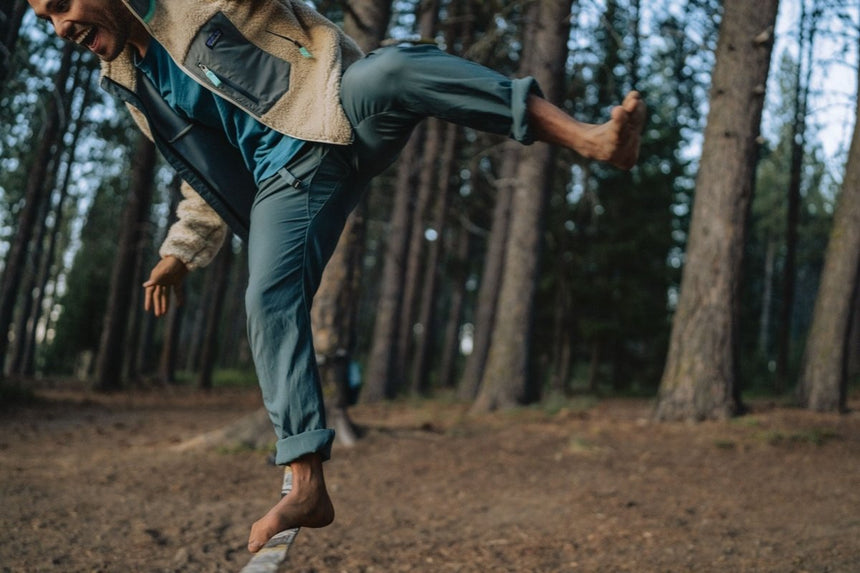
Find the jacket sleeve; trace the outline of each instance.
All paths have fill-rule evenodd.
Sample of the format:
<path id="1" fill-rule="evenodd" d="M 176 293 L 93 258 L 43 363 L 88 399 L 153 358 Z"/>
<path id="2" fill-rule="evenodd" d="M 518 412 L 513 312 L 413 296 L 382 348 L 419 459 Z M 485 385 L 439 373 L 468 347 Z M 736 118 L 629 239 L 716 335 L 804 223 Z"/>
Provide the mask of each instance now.
<path id="1" fill-rule="evenodd" d="M 214 210 L 193 190 L 184 180 L 180 188 L 183 198 L 177 206 L 177 221 L 169 229 L 166 237 L 159 250 L 160 257 L 174 256 L 179 259 L 191 270 L 207 266 L 219 251 L 227 234 L 227 226 Z"/>
<path id="2" fill-rule="evenodd" d="M 161 257 L 174 256 L 179 259 L 191 270 L 207 266 L 219 251 L 227 233 L 227 226 L 217 213 L 192 188 L 187 182 L 183 181 L 180 190 L 183 197 L 177 207 L 177 222 L 171 226 L 158 252 Z M 127 106 L 134 120 L 143 133 L 152 141 L 151 132 L 143 114 L 132 106 Z"/>

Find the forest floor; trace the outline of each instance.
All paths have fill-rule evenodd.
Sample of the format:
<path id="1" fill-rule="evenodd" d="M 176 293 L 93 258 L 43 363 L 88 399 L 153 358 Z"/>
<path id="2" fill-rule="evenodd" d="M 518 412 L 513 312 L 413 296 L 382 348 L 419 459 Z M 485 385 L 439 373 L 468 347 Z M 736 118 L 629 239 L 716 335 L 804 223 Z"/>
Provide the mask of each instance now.
<path id="1" fill-rule="evenodd" d="M 468 416 L 463 405 L 442 401 L 400 402 L 353 408 L 352 415 L 366 435 L 353 449 L 336 446 L 326 476 L 337 510 L 336 522 L 326 529 L 301 531 L 282 571 L 321 572 L 495 572 L 499 571 L 644 572 L 860 572 L 860 400 L 852 400 L 853 414 L 825 415 L 754 402 L 750 414 L 729 422 L 656 424 L 649 420 L 652 403 L 644 399 L 577 400 L 553 411 L 536 407 L 479 417 Z M 219 389 L 208 394 L 183 388 L 103 396 L 80 391 L 43 389 L 35 402 L 0 410 L 0 571 L 144 571 L 238 571 L 250 558 L 245 548 L 249 526 L 277 500 L 282 472 L 266 463 L 267 452 L 217 449 L 180 452 L 173 446 L 255 410 L 260 404 L 256 390 Z"/>

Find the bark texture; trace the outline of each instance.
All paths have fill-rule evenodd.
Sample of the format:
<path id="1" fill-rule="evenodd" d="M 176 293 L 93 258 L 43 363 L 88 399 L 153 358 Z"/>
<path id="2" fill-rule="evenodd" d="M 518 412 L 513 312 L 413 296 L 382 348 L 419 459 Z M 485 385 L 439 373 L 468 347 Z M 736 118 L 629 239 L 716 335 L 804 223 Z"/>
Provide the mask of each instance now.
<path id="1" fill-rule="evenodd" d="M 72 66 L 73 44 L 66 44 L 63 49 L 60 68 L 56 76 L 54 90 L 45 105 L 45 122 L 38 136 L 37 150 L 28 175 L 24 206 L 18 214 L 18 226 L 7 256 L 0 293 L 0 377 L 4 372 L 9 339 L 7 335 L 12 322 L 14 309 L 23 277 L 27 254 L 36 229 L 36 220 L 46 193 L 45 186 L 50 164 L 57 145 L 65 128 L 65 115 L 61 112 L 66 92 L 66 86 Z"/>
<path id="2" fill-rule="evenodd" d="M 346 412 L 346 391 L 348 384 L 347 373 L 355 343 L 358 295 L 366 229 L 365 204 L 363 200 L 349 218 L 337 247 L 327 266 L 314 301 L 312 316 L 315 348 L 318 356 L 321 382 L 329 395 L 333 392 L 337 397 L 328 401 L 329 418 L 337 421 L 337 434 L 340 441 L 347 444 L 353 443 L 356 436 Z M 367 52 L 377 47 L 385 35 L 390 18 L 391 0 L 354 0 L 347 3 L 343 29 Z"/>
<path id="3" fill-rule="evenodd" d="M 735 393 L 738 386 L 738 319 L 743 249 L 764 96 L 770 61 L 778 0 L 750 3 L 743 0 L 727 0 L 725 5 L 712 82 L 709 116 L 705 136 L 678 307 L 674 320 L 667 360 L 659 392 L 656 417 L 661 420 L 725 418 L 736 413 L 741 406 Z"/>
<path id="4" fill-rule="evenodd" d="M 819 289 L 813 313 L 813 319 L 808 336 L 798 388 L 798 395 L 800 403 L 812 410 L 832 412 L 845 410 L 847 352 L 852 314 L 852 304 L 857 289 L 858 267 L 860 260 L 860 121 L 855 127 L 843 184 L 834 218 Z"/>
<path id="5" fill-rule="evenodd" d="M 457 392 L 460 399 L 471 401 L 476 397 L 479 389 L 490 346 L 492 332 L 495 325 L 496 311 L 504 265 L 510 219 L 511 205 L 516 184 L 515 180 L 518 152 L 517 143 L 508 142 L 503 152 L 503 158 L 500 176 L 496 182 L 496 199 L 492 219 L 492 223 L 478 292 L 474 323 L 474 333 L 472 350 L 467 359 Z"/>
<path id="6" fill-rule="evenodd" d="M 201 362 L 196 381 L 198 387 L 202 389 L 211 389 L 213 385 L 212 377 L 215 364 L 219 355 L 218 350 L 219 326 L 232 267 L 233 254 L 232 245 L 232 235 L 228 233 L 225 243 L 218 256 L 210 274 L 210 282 L 212 290 L 212 295 L 209 308 L 207 310 L 206 327 L 201 352 Z"/>
<path id="7" fill-rule="evenodd" d="M 175 374 L 179 352 L 180 336 L 185 307 L 178 304 L 171 304 L 164 322 L 164 336 L 159 357 L 156 378 L 163 384 L 172 384 L 176 382 Z M 176 220 L 176 209 L 181 197 L 180 190 L 181 178 L 176 174 L 171 181 L 169 192 L 169 217 L 165 229 L 169 229 Z M 185 290 L 185 283 L 180 288 Z"/>
<path id="8" fill-rule="evenodd" d="M 394 370 L 402 304 L 402 294 L 409 243 L 408 239 L 412 216 L 413 199 L 411 183 L 419 157 L 420 147 L 420 137 L 414 135 L 407 144 L 398 163 L 394 202 L 388 230 L 381 281 L 372 341 L 368 361 L 365 387 L 362 392 L 361 401 L 366 402 L 379 401 L 393 396 L 396 385 Z"/>
<path id="9" fill-rule="evenodd" d="M 133 157 L 132 181 L 128 199 L 122 218 L 121 234 L 118 240 L 118 251 L 111 277 L 111 284 L 100 341 L 94 380 L 95 389 L 105 391 L 122 388 L 122 368 L 126 349 L 127 319 L 134 289 L 140 288 L 134 281 L 134 269 L 138 259 L 138 248 L 144 225 L 147 221 L 152 197 L 156 156 L 155 146 L 145 137 L 140 134 Z"/>
<path id="10" fill-rule="evenodd" d="M 411 380 L 413 392 L 421 395 L 429 389 L 430 359 L 439 322 L 435 317 L 438 298 L 440 272 L 439 268 L 443 255 L 443 235 L 445 234 L 452 173 L 457 148 L 458 128 L 453 124 L 449 124 L 444 127 L 444 137 L 442 137 L 438 177 L 436 182 L 437 194 L 432 226 L 437 234 L 437 239 L 428 243 L 425 261 L 423 288 L 417 322 L 423 326 L 414 339 L 414 353 L 412 365 Z"/>
<path id="11" fill-rule="evenodd" d="M 545 208 L 549 192 L 555 151 L 549 145 L 538 143 L 520 158 L 517 173 L 517 186 L 513 194 L 509 235 L 507 242 L 502 282 L 497 306 L 495 328 L 479 392 L 472 410 L 478 412 L 514 406 L 524 401 L 528 393 L 531 328 L 534 317 L 534 299 L 537 287 Z M 564 66 L 568 53 L 567 44 L 570 28 L 570 13 L 572 4 L 570 0 L 549 0 L 531 5 L 527 22 L 534 32 L 526 31 L 526 37 L 532 36 L 533 41 L 525 46 L 534 52 L 526 58 L 532 74 L 539 82 L 549 100 L 558 103 L 564 86 Z"/>

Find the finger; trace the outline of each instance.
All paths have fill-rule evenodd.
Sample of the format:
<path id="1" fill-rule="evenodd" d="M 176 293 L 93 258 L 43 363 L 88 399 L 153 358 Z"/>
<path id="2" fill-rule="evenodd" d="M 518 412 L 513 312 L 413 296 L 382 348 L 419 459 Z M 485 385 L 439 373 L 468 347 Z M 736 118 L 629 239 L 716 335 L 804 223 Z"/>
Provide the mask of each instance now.
<path id="1" fill-rule="evenodd" d="M 153 308 L 153 303 L 152 299 L 153 293 L 153 288 L 149 286 L 145 286 L 144 303 L 144 308 L 147 313 Z"/>
<path id="2" fill-rule="evenodd" d="M 159 286 L 158 307 L 158 312 L 157 316 L 162 316 L 166 313 L 167 301 L 167 297 L 168 289 L 163 286 Z"/>

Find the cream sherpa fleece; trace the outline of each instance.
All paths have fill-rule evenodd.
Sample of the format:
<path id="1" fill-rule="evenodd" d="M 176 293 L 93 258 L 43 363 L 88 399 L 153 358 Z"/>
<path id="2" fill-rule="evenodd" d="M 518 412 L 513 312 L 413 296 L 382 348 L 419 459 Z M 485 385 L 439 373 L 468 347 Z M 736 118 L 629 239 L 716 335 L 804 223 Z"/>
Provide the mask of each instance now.
<path id="1" fill-rule="evenodd" d="M 361 49 L 336 26 L 299 0 L 164 0 L 155 2 L 155 11 L 145 25 L 150 33 L 181 66 L 198 29 L 220 11 L 256 46 L 291 63 L 290 90 L 257 120 L 276 130 L 299 139 L 336 144 L 349 144 L 352 138 L 352 129 L 340 104 L 340 79 L 344 68 L 362 56 Z M 177 210 L 178 222 L 173 225 L 159 251 L 161 256 L 174 255 L 193 269 L 206 266 L 218 251 L 226 233 L 226 224 L 187 183 L 182 185 L 183 198 Z M 102 62 L 102 74 L 133 91 L 136 87 L 133 55 L 130 47 L 113 62 Z M 129 106 L 136 123 L 148 137 L 153 138 L 144 116 L 136 109 Z M 291 38 L 311 50 L 312 59 L 301 56 L 295 43 L 286 41 L 282 37 Z"/>

